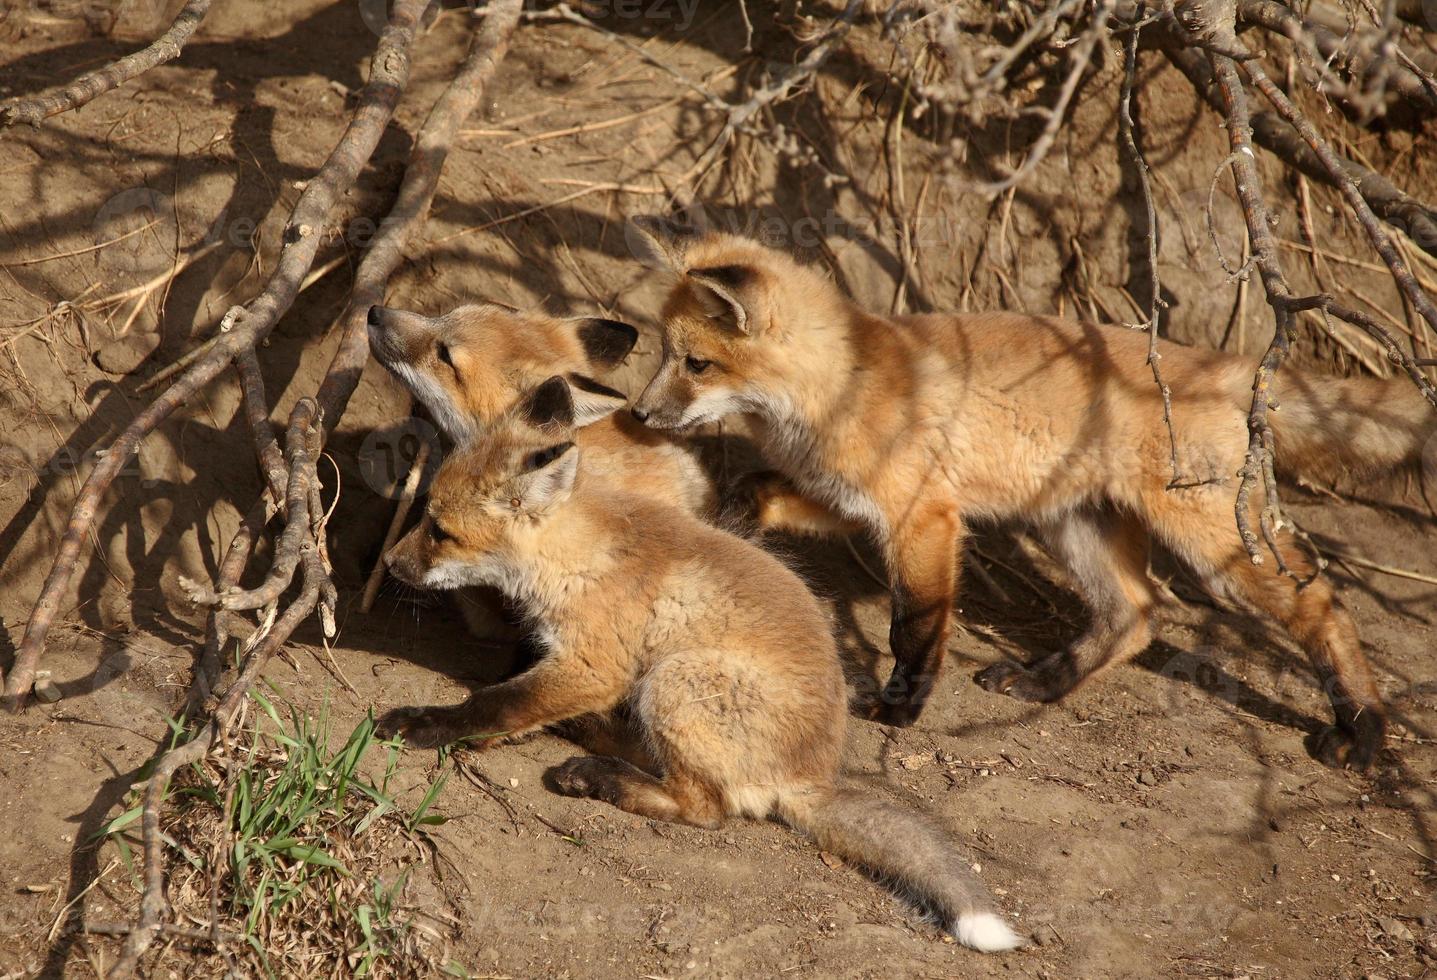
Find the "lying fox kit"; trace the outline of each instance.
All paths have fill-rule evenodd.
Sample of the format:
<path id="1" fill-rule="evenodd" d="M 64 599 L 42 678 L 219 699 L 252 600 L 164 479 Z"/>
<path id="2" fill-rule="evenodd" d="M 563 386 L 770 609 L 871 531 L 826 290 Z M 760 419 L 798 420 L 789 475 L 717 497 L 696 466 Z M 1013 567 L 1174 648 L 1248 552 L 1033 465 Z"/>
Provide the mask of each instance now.
<path id="1" fill-rule="evenodd" d="M 644 817 L 717 828 L 726 816 L 776 817 L 810 834 L 824 847 L 895 883 L 936 912 L 960 942 L 985 952 L 1014 948 L 1021 941 L 994 911 L 987 892 L 939 827 L 915 813 L 838 785 L 846 716 L 846 692 L 829 623 L 796 574 L 758 548 L 651 498 L 620 492 L 591 479 L 576 428 L 586 422 L 564 378 L 543 383 L 508 419 L 446 461 L 434 481 L 426 516 L 387 556 L 393 574 L 420 588 L 494 585 L 519 604 L 547 643 L 547 653 L 524 674 L 479 690 L 461 706 L 393 710 L 380 721 L 380 729 L 432 747 L 467 737 L 480 749 L 515 734 L 568 720 L 607 717 L 623 706 L 642 748 L 636 763 L 611 755 L 574 757 L 548 774 L 559 793 L 598 799 Z"/>
<path id="2" fill-rule="evenodd" d="M 437 318 L 376 306 L 367 314 L 371 352 L 429 412 L 455 444 L 462 444 L 482 433 L 543 381 L 561 373 L 575 379 L 576 410 L 604 420 L 582 430 L 579 440 L 589 453 L 592 472 L 630 490 L 665 500 L 698 513 L 710 513 L 716 497 L 712 482 L 689 448 L 621 416 L 608 417 L 609 409 L 624 395 L 588 380 L 587 375 L 609 371 L 622 363 L 637 341 L 638 331 L 627 323 L 599 318 L 557 318 L 541 314 L 527 314 L 494 304 L 461 306 Z M 512 628 L 491 589 L 456 591 L 455 600 L 472 633 L 486 637 L 512 637 Z"/>
<path id="3" fill-rule="evenodd" d="M 958 580 L 959 545 L 969 520 L 1018 518 L 1030 523 L 1065 565 L 1092 612 L 1092 626 L 1069 650 L 1026 667 L 1004 662 L 977 675 L 982 687 L 1028 701 L 1056 701 L 1097 671 L 1130 658 L 1147 647 L 1156 593 L 1146 574 L 1150 538 L 1158 539 L 1202 574 L 1212 587 L 1276 618 L 1305 649 L 1334 710 L 1337 725 L 1313 737 L 1312 749 L 1327 764 L 1366 768 L 1383 743 L 1384 709 L 1353 625 L 1324 578 L 1299 586 L 1314 570 L 1308 554 L 1286 530 L 1277 544 L 1296 579 L 1250 561 L 1233 528 L 1234 475 L 1245 459 L 1252 366 L 1222 353 L 1161 343 L 1164 373 L 1171 386 L 1180 472 L 1174 482 L 1160 397 L 1146 367 L 1146 337 L 1137 332 L 1048 317 L 1002 314 L 884 317 L 859 310 L 830 280 L 781 253 L 737 236 L 695 233 L 657 218 L 637 222 L 654 256 L 679 278 L 662 311 L 663 363 L 632 410 L 651 427 L 678 430 L 740 411 L 759 416 L 763 449 L 804 497 L 774 487 L 761 497 L 761 521 L 770 525 L 811 524 L 823 506 L 873 533 L 885 554 L 892 583 L 891 647 L 897 664 L 874 715 L 895 725 L 914 722 L 939 672 Z M 1279 466 L 1319 475 L 1415 462 L 1437 419 L 1406 381 L 1317 379 L 1288 368 L 1275 381 L 1281 409 L 1272 415 Z"/>

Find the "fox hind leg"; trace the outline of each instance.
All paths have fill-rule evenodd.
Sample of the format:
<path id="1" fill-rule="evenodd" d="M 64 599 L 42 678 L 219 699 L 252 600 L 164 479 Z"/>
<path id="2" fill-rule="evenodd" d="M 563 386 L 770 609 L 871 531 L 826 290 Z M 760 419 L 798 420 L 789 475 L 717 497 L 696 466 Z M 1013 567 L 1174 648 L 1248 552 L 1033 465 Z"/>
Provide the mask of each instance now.
<path id="1" fill-rule="evenodd" d="M 1335 768 L 1366 769 L 1383 746 L 1386 724 L 1384 706 L 1351 618 L 1340 605 L 1328 578 L 1315 577 L 1312 559 L 1289 531 L 1277 535 L 1280 552 L 1292 575 L 1281 574 L 1270 555 L 1262 565 L 1255 565 L 1237 542 L 1226 500 L 1216 501 L 1203 511 L 1170 509 L 1159 512 L 1154 528 L 1170 546 L 1209 578 L 1211 584 L 1278 621 L 1304 650 L 1333 709 L 1336 724 L 1314 734 L 1307 745 L 1316 759 Z"/>
<path id="2" fill-rule="evenodd" d="M 1156 593 L 1147 575 L 1149 538 L 1138 519 L 1111 509 L 1070 514 L 1058 523 L 1040 531 L 1047 546 L 1068 569 L 1079 592 L 1090 610 L 1091 626 L 1069 650 L 1052 655 L 1028 667 L 1007 661 L 996 664 L 976 674 L 975 681 L 987 690 L 1032 702 L 1051 702 L 1062 698 L 1094 673 L 1135 656 L 1146 648 L 1151 638 L 1150 614 L 1156 603 Z"/>
<path id="3" fill-rule="evenodd" d="M 545 774 L 554 790 L 564 795 L 597 799 L 642 817 L 715 829 L 722 823 L 724 812 L 719 796 L 695 780 L 678 774 L 661 779 L 647 773 L 620 759 L 608 756 L 575 756 Z"/>

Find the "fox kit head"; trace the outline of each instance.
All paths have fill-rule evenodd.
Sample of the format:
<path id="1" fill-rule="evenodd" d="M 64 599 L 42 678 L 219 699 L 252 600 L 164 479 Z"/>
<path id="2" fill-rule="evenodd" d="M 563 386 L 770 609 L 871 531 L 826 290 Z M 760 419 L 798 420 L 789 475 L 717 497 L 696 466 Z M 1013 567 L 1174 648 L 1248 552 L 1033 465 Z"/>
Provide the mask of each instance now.
<path id="1" fill-rule="evenodd" d="M 583 377 L 568 379 L 556 376 L 541 384 L 478 439 L 451 454 L 435 476 L 422 520 L 384 557 L 395 577 L 414 586 L 441 589 L 480 584 L 501 585 L 511 565 L 503 556 L 522 543 L 524 536 L 543 525 L 570 497 L 580 472 L 581 452 L 572 439 L 575 431 L 620 409 L 626 401 L 622 394 Z"/>
<path id="2" fill-rule="evenodd" d="M 808 352 L 819 349 L 828 325 L 842 315 L 843 298 L 828 280 L 785 254 L 748 239 L 721 233 L 699 233 L 657 217 L 642 217 L 634 220 L 649 258 L 675 274 L 678 280 L 665 302 L 661 316 L 662 360 L 658 371 L 633 406 L 633 415 L 652 428 L 681 429 L 712 421 L 734 412 L 782 413 L 794 387 L 794 372 Z"/>
<path id="3" fill-rule="evenodd" d="M 633 348 L 639 332 L 629 324 L 598 318 L 557 318 L 539 314 L 527 314 L 495 304 L 462 306 L 436 318 L 375 305 L 367 314 L 370 346 L 377 359 L 396 375 L 456 442 L 469 441 L 498 419 L 545 379 L 574 372 L 583 375 L 601 373 L 619 365 Z"/>

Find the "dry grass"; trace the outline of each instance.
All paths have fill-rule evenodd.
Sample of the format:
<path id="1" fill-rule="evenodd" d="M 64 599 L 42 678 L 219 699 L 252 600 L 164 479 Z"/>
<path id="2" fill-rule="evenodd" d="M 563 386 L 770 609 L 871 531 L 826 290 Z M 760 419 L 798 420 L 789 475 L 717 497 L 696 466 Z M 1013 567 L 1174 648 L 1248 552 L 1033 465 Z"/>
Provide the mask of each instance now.
<path id="1" fill-rule="evenodd" d="M 170 787 L 162 820 L 166 846 L 168 898 L 177 927 L 167 934 L 170 945 L 154 965 L 188 976 L 258 975 L 290 977 L 464 975 L 464 969 L 448 959 L 450 925 L 434 912 L 436 849 L 426 830 L 446 820 L 432 809 L 447 777 L 436 778 L 413 807 L 401 807 L 391 786 L 398 769 L 398 745 L 376 739 L 372 718 L 362 720 L 336 752 L 330 749 L 332 728 L 326 707 L 312 718 L 293 706 L 281 711 L 268 696 L 253 693 L 254 724 L 238 732 L 224 749 L 180 773 Z M 106 830 L 122 858 L 133 865 L 130 829 L 139 815 L 138 806 L 113 820 Z"/>

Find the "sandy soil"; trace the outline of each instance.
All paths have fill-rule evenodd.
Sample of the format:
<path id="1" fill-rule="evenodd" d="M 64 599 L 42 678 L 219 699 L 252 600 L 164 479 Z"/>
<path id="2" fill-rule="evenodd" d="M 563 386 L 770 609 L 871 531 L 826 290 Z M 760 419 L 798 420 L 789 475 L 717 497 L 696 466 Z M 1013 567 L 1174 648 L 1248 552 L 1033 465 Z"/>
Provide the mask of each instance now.
<path id="1" fill-rule="evenodd" d="M 1328 712 L 1299 652 L 1264 624 L 1217 607 L 1179 572 L 1161 638 L 1147 653 L 1056 706 L 1033 708 L 982 692 L 970 678 L 984 663 L 1059 649 L 1081 632 L 1084 614 L 1054 567 L 1018 533 L 984 528 L 965 550 L 970 566 L 948 672 L 920 725 L 900 732 L 852 723 L 850 767 L 942 816 L 1034 946 L 988 959 L 958 948 L 883 889 L 778 825 L 733 824 L 715 833 L 662 825 L 544 791 L 540 774 L 575 749 L 547 734 L 484 756 L 479 764 L 516 812 L 456 778 L 439 804 L 454 819 L 435 833 L 449 863 L 435 908 L 456 922 L 455 958 L 479 976 L 650 976 L 1419 977 L 1437 964 L 1436 685 L 1431 667 L 1437 587 L 1336 562 L 1329 571 L 1357 620 L 1397 724 L 1381 763 L 1368 775 L 1327 771 L 1302 746 Z M 285 214 L 338 135 L 373 39 L 353 3 L 296 2 L 280 15 L 249 0 L 219 5 L 182 60 L 75 114 L 0 140 L 0 323 L 21 324 L 72 303 L 0 352 L 0 618 L 0 666 L 8 667 L 89 453 L 145 403 L 142 381 L 210 334 L 228 304 L 253 293 L 272 263 Z M 107 503 L 94 550 L 45 658 L 64 699 L 0 721 L 0 975 L 91 974 L 115 954 L 112 941 L 75 937 L 68 923 L 127 919 L 136 896 L 110 850 L 91 843 L 157 746 L 188 684 L 200 630 L 175 585 L 178 575 L 206 578 L 258 485 L 233 384 L 220 382 L 150 439 Z M 659 188 L 689 167 L 705 145 L 695 102 L 678 102 L 611 130 L 517 142 L 555 130 L 644 110 L 675 97 L 674 84 L 602 37 L 567 27 L 521 32 L 489 104 L 451 159 L 425 242 L 394 282 L 390 303 L 435 311 L 472 297 L 651 321 L 661 287 L 627 255 L 621 219 L 654 206 L 658 195 L 594 193 L 516 220 L 492 223 L 574 192 L 576 180 Z M 1113 150 L 1113 64 L 1086 83 L 1074 126 L 1051 160 L 1011 198 L 991 203 L 938 176 L 927 191 L 915 308 L 1006 307 L 1071 313 L 1078 282 L 1119 320 L 1146 275 L 1132 249 L 1134 202 Z M 311 623 L 268 678 L 300 705 L 332 704 L 343 729 L 370 708 L 456 700 L 494 670 L 444 604 L 386 593 L 372 615 L 357 612 L 357 595 L 391 511 L 385 451 L 406 410 L 397 386 L 372 364 L 330 449 L 341 481 L 330 546 L 345 590 L 332 661 Z M 883 193 L 880 38 L 870 21 L 820 82 L 830 115 L 803 110 L 796 121 L 854 185 L 826 191 L 745 142 L 708 192 L 722 221 L 760 214 L 792 239 L 806 216 L 830 230 L 811 256 L 829 262 L 862 300 L 887 309 L 897 273 Z M 1226 140 L 1180 79 L 1149 62 L 1140 108 L 1167 221 L 1161 264 L 1175 339 L 1256 351 L 1272 329 L 1255 289 L 1243 310 L 1211 252 L 1198 209 Z M 413 127 L 463 54 L 464 15 L 451 11 L 420 41 L 414 85 L 319 261 L 344 260 L 302 295 L 261 355 L 279 417 L 323 375 L 361 230 L 350 219 L 383 209 L 397 184 Z M 32 90 L 131 48 L 169 11 L 125 4 L 117 21 L 60 2 L 7 11 L 0 94 Z M 1430 577 L 1437 574 L 1432 517 L 1417 495 L 1343 487 L 1338 497 L 1289 487 L 1289 504 L 1322 543 Z M 887 598 L 842 544 L 777 540 L 834 608 L 852 677 L 886 677 Z M 698 79 L 739 58 L 743 34 L 727 6 L 713 4 L 690 23 L 608 20 Z M 1431 130 L 1397 120 L 1378 137 L 1352 129 L 1354 143 L 1414 193 L 1437 186 Z M 1353 286 L 1403 316 L 1381 276 L 1337 262 L 1314 266 L 1295 251 L 1286 256 L 1296 288 Z M 190 263 L 140 310 L 94 302 L 150 280 L 174 265 L 177 241 Z M 975 163 L 1022 140 L 997 121 L 972 133 Z M 1301 346 L 1303 362 L 1348 372 L 1350 355 L 1320 336 Z M 933 146 L 909 138 L 908 200 L 934 171 Z M 1357 255 L 1361 242 L 1338 235 L 1328 192 L 1311 189 L 1334 252 Z M 1268 167 L 1286 238 L 1299 240 L 1288 181 Z M 118 246 L 91 248 L 135 227 L 136 199 L 151 203 L 157 224 Z M 766 57 L 790 58 L 793 44 L 758 17 Z M 433 755 L 409 753 L 405 778 L 424 783 Z M 1230 234 L 1236 206 L 1219 193 L 1218 232 Z M 649 333 L 626 382 L 636 381 L 655 348 Z"/>

